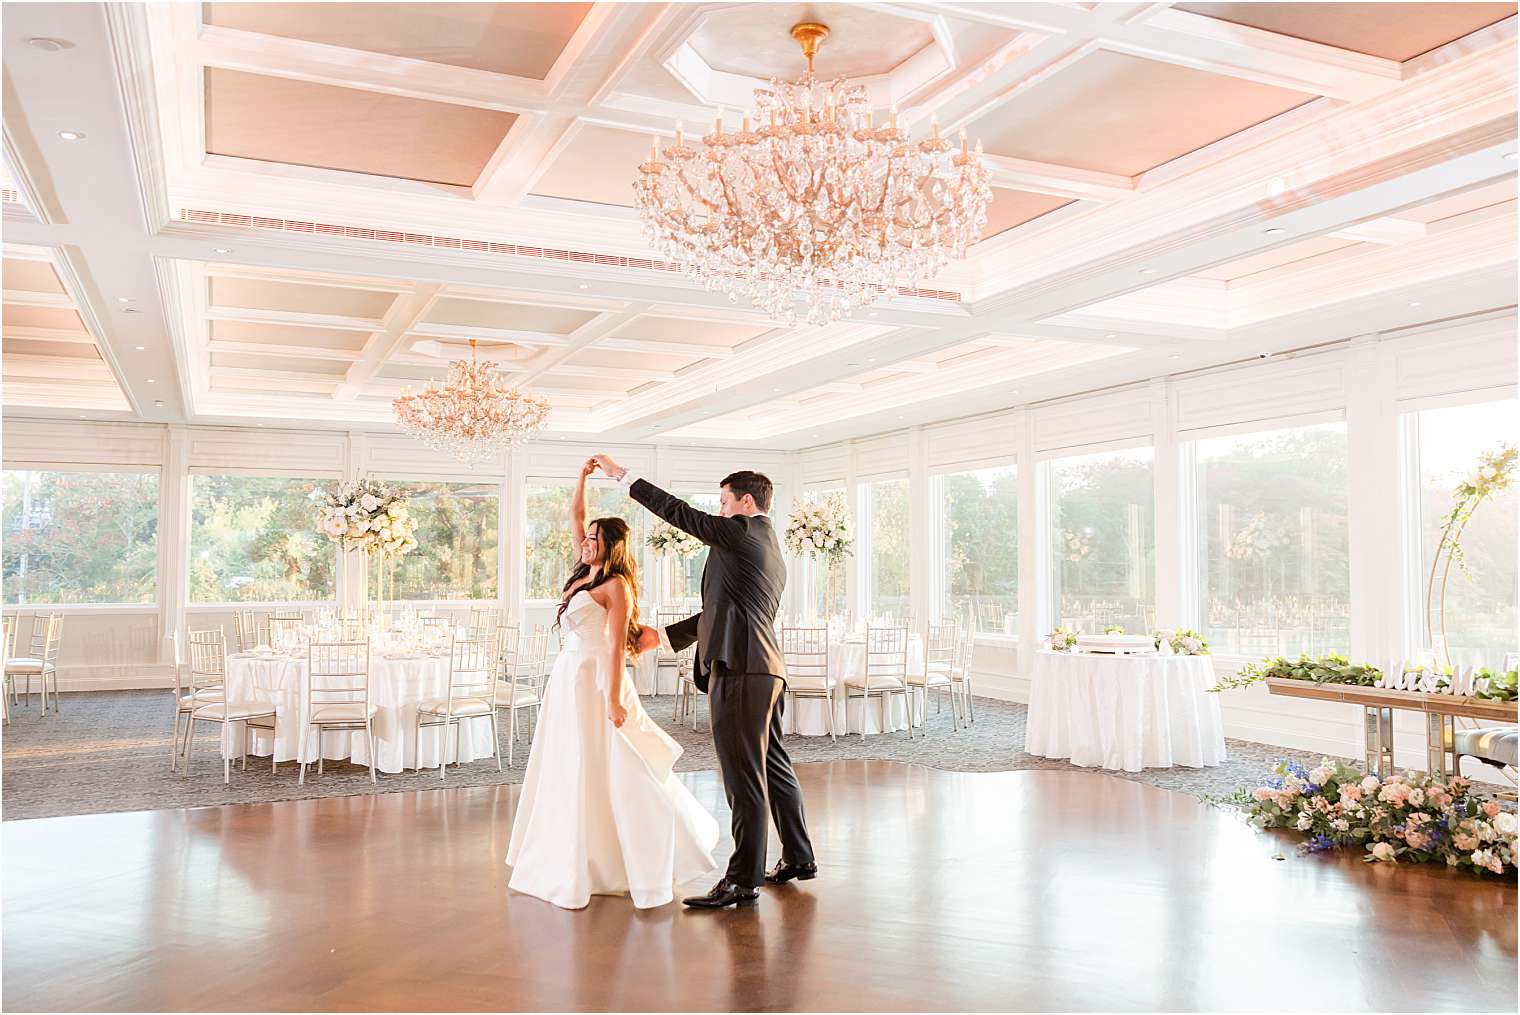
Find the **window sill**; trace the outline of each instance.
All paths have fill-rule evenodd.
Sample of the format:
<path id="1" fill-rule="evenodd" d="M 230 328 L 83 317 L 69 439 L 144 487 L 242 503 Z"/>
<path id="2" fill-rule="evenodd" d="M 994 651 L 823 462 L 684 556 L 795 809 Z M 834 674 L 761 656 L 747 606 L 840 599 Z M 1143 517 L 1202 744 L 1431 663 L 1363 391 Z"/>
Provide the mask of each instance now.
<path id="1" fill-rule="evenodd" d="M 160 612 L 160 606 L 156 604 L 5 604 L 2 612 L 8 615 L 47 613 L 57 613 L 67 615 L 151 614 Z"/>

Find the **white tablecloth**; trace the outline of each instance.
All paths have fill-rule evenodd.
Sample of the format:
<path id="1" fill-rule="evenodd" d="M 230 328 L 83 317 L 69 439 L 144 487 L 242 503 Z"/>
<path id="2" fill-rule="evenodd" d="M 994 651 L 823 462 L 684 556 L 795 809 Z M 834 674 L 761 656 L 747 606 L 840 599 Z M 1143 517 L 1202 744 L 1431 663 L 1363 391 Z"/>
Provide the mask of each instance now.
<path id="1" fill-rule="evenodd" d="M 664 653 L 657 649 L 641 654 L 633 668 L 634 685 L 638 695 L 643 696 L 656 694 L 663 695 L 675 694 L 677 687 L 677 668 L 673 665 L 657 667 L 657 658 Z"/>
<path id="2" fill-rule="evenodd" d="M 437 767 L 442 727 L 423 727 L 414 750 L 413 736 L 418 703 L 425 698 L 442 698 L 448 694 L 449 664 L 448 656 L 389 659 L 376 651 L 371 660 L 371 697 L 378 710 L 373 723 L 378 769 L 391 774 L 418 767 Z M 317 762 L 317 729 L 307 728 L 305 757 L 297 758 L 303 721 L 307 714 L 308 659 L 277 657 L 261 659 L 243 653 L 228 656 L 226 680 L 229 700 L 274 701 L 277 713 L 275 737 L 272 745 L 268 731 L 253 730 L 251 754 L 267 757 L 274 750 L 276 760 Z M 458 760 L 465 763 L 495 756 L 489 716 L 462 721 L 449 732 L 448 761 L 455 760 L 454 741 L 459 738 Z M 350 759 L 356 764 L 369 765 L 368 746 L 364 732 L 330 731 L 323 735 L 323 755 L 327 760 Z M 241 758 L 244 740 L 243 723 L 227 723 L 223 730 L 223 757 Z M 254 667 L 264 670 L 257 683 L 279 688 L 271 693 L 255 687 Z"/>
<path id="3" fill-rule="evenodd" d="M 1226 758 L 1219 694 L 1207 692 L 1216 679 L 1208 656 L 1109 655 L 1041 651 L 1037 653 L 1027 721 L 1025 750 L 1032 755 L 1070 760 L 1073 765 L 1134 772 L 1146 768 L 1216 766 Z"/>
<path id="4" fill-rule="evenodd" d="M 880 698 L 861 699 L 858 692 L 846 709 L 844 681 L 863 674 L 865 665 L 865 645 L 863 640 L 846 640 L 830 642 L 830 676 L 834 684 L 835 729 L 838 734 L 883 732 L 881 721 L 883 708 Z M 789 703 L 783 718 L 783 732 L 807 736 L 828 736 L 827 702 L 820 698 L 798 698 Z M 894 694 L 887 697 L 887 731 L 904 730 L 907 726 L 907 714 L 903 696 Z M 909 638 L 907 666 L 909 674 L 921 675 L 925 664 L 922 637 L 914 635 Z M 916 689 L 909 692 L 914 696 L 916 710 L 922 715 L 922 693 Z"/>

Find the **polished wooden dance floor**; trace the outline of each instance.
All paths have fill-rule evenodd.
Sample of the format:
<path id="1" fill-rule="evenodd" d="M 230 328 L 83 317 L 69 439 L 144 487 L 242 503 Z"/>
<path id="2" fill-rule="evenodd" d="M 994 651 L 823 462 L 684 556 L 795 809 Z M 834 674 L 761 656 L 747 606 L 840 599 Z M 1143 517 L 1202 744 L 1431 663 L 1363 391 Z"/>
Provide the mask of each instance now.
<path id="1" fill-rule="evenodd" d="M 17 1010 L 1054 1010 L 1324 1009 L 1515 1011 L 1517 895 L 1513 884 L 1432 870 L 1294 855 L 1291 848 L 1190 797 L 1098 774 L 1037 771 L 963 775 L 880 761 L 799 765 L 822 869 L 819 880 L 766 891 L 759 907 L 710 913 L 635 910 L 624 898 L 596 898 L 587 910 L 571 913 L 508 891 L 504 856 L 517 788 L 508 786 L 12 822 L 3 825 L 3 1008 Z M 688 782 L 712 809 L 722 805 L 716 774 L 692 773 Z"/>

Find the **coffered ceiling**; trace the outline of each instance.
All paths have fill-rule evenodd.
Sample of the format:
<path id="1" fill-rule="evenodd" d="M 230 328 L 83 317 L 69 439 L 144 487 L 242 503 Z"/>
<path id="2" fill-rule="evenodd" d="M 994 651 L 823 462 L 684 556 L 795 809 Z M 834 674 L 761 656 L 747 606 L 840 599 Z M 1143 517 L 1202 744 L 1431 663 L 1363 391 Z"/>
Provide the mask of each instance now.
<path id="1" fill-rule="evenodd" d="M 8 414 L 336 427 L 389 428 L 391 399 L 476 351 L 551 400 L 551 434 L 793 448 L 1505 307 L 1515 303 L 1515 4 L 339 4 L 5 4 L 4 401 Z M 789 326 L 704 289 L 649 249 L 634 206 L 632 181 L 652 139 L 736 118 L 767 76 L 797 77 L 803 64 L 788 28 L 803 19 L 831 25 L 817 64 L 820 76 L 849 75 L 920 137 L 936 115 L 942 132 L 982 139 L 996 189 L 986 229 L 966 260 L 832 326 Z"/>

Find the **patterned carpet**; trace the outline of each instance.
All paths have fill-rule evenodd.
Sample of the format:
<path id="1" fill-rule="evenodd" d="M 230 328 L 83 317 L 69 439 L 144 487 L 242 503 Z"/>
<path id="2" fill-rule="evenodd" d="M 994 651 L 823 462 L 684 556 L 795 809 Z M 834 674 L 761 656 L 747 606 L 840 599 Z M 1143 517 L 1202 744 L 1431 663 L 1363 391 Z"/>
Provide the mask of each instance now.
<path id="1" fill-rule="evenodd" d="M 0 732 L 4 774 L 0 781 L 0 814 L 6 820 L 93 813 L 191 807 L 521 782 L 528 754 L 525 741 L 516 752 L 516 766 L 498 774 L 492 760 L 451 768 L 444 782 L 433 769 L 423 773 L 381 774 L 375 787 L 368 780 L 368 768 L 330 761 L 320 778 L 311 769 L 305 786 L 297 785 L 297 766 L 285 763 L 272 775 L 267 760 L 250 759 L 247 772 L 234 769 L 231 786 L 223 786 L 215 732 L 207 723 L 194 748 L 195 768 L 189 777 L 168 772 L 172 718 L 168 691 L 136 691 L 70 693 L 63 698 L 63 712 L 42 718 L 36 706 L 15 709 L 12 724 Z M 1072 770 L 1072 766 L 1023 753 L 1026 706 L 979 698 L 975 727 L 952 733 L 948 712 L 930 714 L 926 733 L 852 736 L 832 742 L 826 737 L 787 737 L 787 747 L 795 763 L 847 759 L 891 760 L 955 771 Z M 1258 782 L 1276 760 L 1286 754 L 1310 763 L 1319 760 L 1271 746 L 1230 740 L 1228 762 L 1216 768 L 1155 770 L 1108 774 L 1198 796 L 1225 794 Z M 670 697 L 646 698 L 646 709 L 686 747 L 678 770 L 717 769 L 703 702 L 700 733 L 673 723 Z"/>

